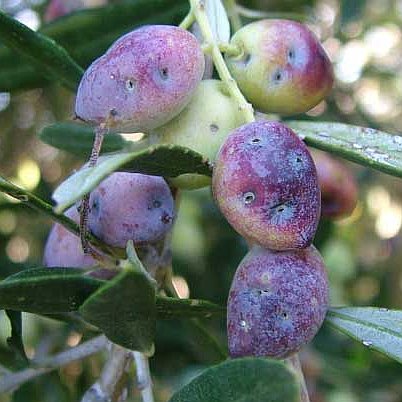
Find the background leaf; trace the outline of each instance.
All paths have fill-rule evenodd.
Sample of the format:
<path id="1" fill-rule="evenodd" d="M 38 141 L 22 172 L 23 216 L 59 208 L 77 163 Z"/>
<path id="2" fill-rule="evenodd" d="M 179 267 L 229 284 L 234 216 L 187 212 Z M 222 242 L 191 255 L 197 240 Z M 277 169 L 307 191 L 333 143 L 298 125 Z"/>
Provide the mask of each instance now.
<path id="1" fill-rule="evenodd" d="M 393 310 L 389 310 L 385 308 L 365 307 L 342 307 L 340 308 L 331 308 L 328 313 L 326 319 L 327 323 L 360 342 L 367 347 L 376 350 L 401 363 L 402 363 L 402 311 Z"/>
<path id="2" fill-rule="evenodd" d="M 112 43 L 120 36 L 142 25 L 153 24 L 173 24 L 177 25 L 186 14 L 189 8 L 187 0 L 126 0 L 103 7 L 87 9 L 70 14 L 42 27 L 39 32 L 53 39 L 67 50 L 71 56 L 77 63 L 85 68 L 95 59 L 105 52 Z M 44 86 L 51 81 L 42 71 L 27 63 L 25 59 L 4 47 L 0 47 L 0 91 L 13 91 Z"/>
<path id="3" fill-rule="evenodd" d="M 149 352 L 153 349 L 153 344 L 156 328 L 155 290 L 143 273 L 138 270 L 130 269 L 125 270 L 103 286 L 96 292 L 83 304 L 79 310 L 85 320 L 91 324 L 97 327 L 113 342 L 129 349 L 144 352 Z"/>
<path id="4" fill-rule="evenodd" d="M 44 142 L 54 147 L 75 154 L 73 155 L 89 157 L 94 141 L 94 131 L 93 127 L 86 125 L 69 122 L 63 122 L 50 125 L 44 128 L 39 134 L 39 138 Z M 110 132 L 105 137 L 102 144 L 102 153 L 113 152 L 121 150 L 127 146 L 128 142 L 121 135 Z"/>
<path id="5" fill-rule="evenodd" d="M 6 310 L 6 314 L 10 322 L 11 326 L 11 336 L 7 340 L 7 344 L 12 350 L 15 354 L 18 360 L 24 365 L 29 362 L 25 352 L 22 336 L 22 315 L 20 311 Z"/>
<path id="6" fill-rule="evenodd" d="M 68 268 L 32 268 L 11 276 L 0 282 L 0 308 L 41 314 L 52 313 L 58 313 L 76 311 L 79 307 L 103 282 L 93 278 L 84 274 L 82 269 Z"/>
<path id="7" fill-rule="evenodd" d="M 299 390 L 296 378 L 286 367 L 282 362 L 267 359 L 257 358 L 244 358 L 240 359 L 229 360 L 216 366 L 209 368 L 191 382 L 176 393 L 170 400 L 170 402 L 220 402 L 224 401 L 237 402 L 298 402 L 299 398 Z"/>
<path id="8" fill-rule="evenodd" d="M 206 11 L 209 23 L 214 37 L 217 43 L 228 43 L 230 39 L 230 25 L 228 17 L 225 9 L 223 5 L 221 0 L 206 0 Z"/>
<path id="9" fill-rule="evenodd" d="M 212 169 L 209 163 L 203 156 L 188 148 L 171 145 L 156 145 L 139 152 L 124 153 L 100 157 L 96 166 L 91 168 L 87 167 L 81 169 L 66 180 L 57 188 L 53 194 L 53 198 L 57 204 L 56 211 L 60 213 L 80 199 L 86 194 L 93 190 L 101 181 L 115 171 L 124 171 L 169 177 L 174 177 L 186 173 L 196 173 L 209 176 L 212 176 Z"/>
<path id="10" fill-rule="evenodd" d="M 53 79 L 59 82 L 73 90 L 77 87 L 83 73 L 83 69 L 74 61 L 64 48 L 43 34 L 36 32 L 11 17 L 0 11 L 0 33 L 1 41 L 11 48 L 16 50 L 25 56 L 47 75 L 51 75 Z"/>
<path id="11" fill-rule="evenodd" d="M 214 315 L 226 315 L 226 308 L 204 300 L 186 299 L 181 299 L 158 296 L 156 302 L 157 313 L 159 319 L 182 318 L 203 318 L 201 317 L 208 318 Z"/>
<path id="12" fill-rule="evenodd" d="M 319 149 L 333 153 L 343 158 L 397 177 L 402 177 L 402 136 L 393 135 L 378 130 L 339 123 L 321 122 L 293 121 L 287 121 L 286 124 L 290 127 L 309 145 Z"/>

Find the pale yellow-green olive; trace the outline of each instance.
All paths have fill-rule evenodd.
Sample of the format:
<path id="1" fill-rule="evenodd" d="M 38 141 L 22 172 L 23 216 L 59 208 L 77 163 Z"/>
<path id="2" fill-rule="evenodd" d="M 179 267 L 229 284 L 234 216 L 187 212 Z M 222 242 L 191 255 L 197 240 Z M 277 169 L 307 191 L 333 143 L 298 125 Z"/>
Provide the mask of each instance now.
<path id="1" fill-rule="evenodd" d="M 156 129 L 155 132 L 160 135 L 159 141 L 162 143 L 169 143 L 184 146 L 192 149 L 200 153 L 213 162 L 221 145 L 232 130 L 242 124 L 243 122 L 236 103 L 229 95 L 223 83 L 218 80 L 203 80 L 199 85 L 192 99 L 185 109 L 175 118 L 163 126 Z M 211 183 L 211 179 L 205 176 L 194 174 L 184 174 L 172 180 L 172 183 L 179 188 L 184 189 L 194 189 L 204 187 Z"/>

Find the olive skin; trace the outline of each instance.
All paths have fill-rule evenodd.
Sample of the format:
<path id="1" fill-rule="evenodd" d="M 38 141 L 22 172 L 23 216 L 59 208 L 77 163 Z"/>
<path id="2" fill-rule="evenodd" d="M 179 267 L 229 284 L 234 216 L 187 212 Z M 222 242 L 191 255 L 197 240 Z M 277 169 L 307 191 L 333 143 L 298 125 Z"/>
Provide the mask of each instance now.
<path id="1" fill-rule="evenodd" d="M 228 52 L 225 57 L 229 70 L 247 99 L 260 111 L 268 113 L 278 113 L 284 115 L 291 115 L 305 112 L 315 106 L 328 95 L 333 85 L 334 77 L 332 65 L 325 51 L 316 37 L 305 25 L 289 20 L 269 19 L 251 23 L 238 30 L 232 38 L 230 43 L 236 51 L 232 53 Z"/>
<path id="2" fill-rule="evenodd" d="M 161 240 L 172 227 L 175 216 L 175 207 L 173 197 L 169 187 L 162 177 L 146 175 L 137 173 L 116 172 L 107 177 L 90 195 L 90 210 L 88 218 L 88 226 L 92 233 L 110 246 L 125 248 L 128 241 L 132 240 L 135 245 L 143 245 Z"/>
<path id="3" fill-rule="evenodd" d="M 320 191 L 315 166 L 307 148 L 292 130 L 282 123 L 270 121 L 259 121 L 246 124 L 233 131 L 222 146 L 215 161 L 212 182 L 213 195 L 222 213 L 235 230 L 249 241 L 274 250 L 283 250 L 305 248 L 311 244 L 317 228 L 320 216 Z"/>
<path id="4" fill-rule="evenodd" d="M 108 49 L 106 53 L 91 64 L 86 71 L 80 83 L 77 93 L 75 111 L 78 118 L 97 125 L 104 124 L 121 132 L 148 131 L 165 123 L 177 115 L 189 102 L 202 77 L 205 66 L 204 56 L 197 40 L 194 35 L 178 27 L 165 25 L 152 25 L 139 28 L 121 37 Z"/>
<path id="5" fill-rule="evenodd" d="M 328 307 L 329 297 L 328 279 L 323 261 L 317 250 L 312 245 L 307 249 L 277 252 L 254 246 L 239 265 L 233 280 L 228 299 L 227 324 L 229 350 L 231 357 L 258 356 L 264 356 L 281 359 L 291 356 L 312 340 L 322 325 Z"/>
<path id="6" fill-rule="evenodd" d="M 61 225 L 56 223 L 52 228 L 47 239 L 44 251 L 43 263 L 47 267 L 63 267 L 86 268 L 98 265 L 98 262 L 90 255 L 83 252 L 80 238 L 66 229 Z M 74 206 L 66 211 L 65 215 L 77 223 L 79 222 L 79 214 L 76 207 Z"/>

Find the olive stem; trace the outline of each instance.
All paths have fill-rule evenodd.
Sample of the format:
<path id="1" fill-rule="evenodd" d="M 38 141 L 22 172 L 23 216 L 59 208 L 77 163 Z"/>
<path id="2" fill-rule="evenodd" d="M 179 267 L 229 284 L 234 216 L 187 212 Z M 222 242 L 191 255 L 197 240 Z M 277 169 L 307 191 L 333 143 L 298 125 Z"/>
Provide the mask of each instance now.
<path id="1" fill-rule="evenodd" d="M 182 21 L 179 25 L 180 28 L 187 30 L 190 28 L 193 23 L 194 23 L 195 19 L 194 13 L 190 10 L 189 12 Z"/>
<path id="2" fill-rule="evenodd" d="M 6 393 L 11 391 L 25 383 L 35 378 L 75 361 L 83 359 L 104 349 L 108 342 L 105 336 L 101 335 L 75 347 L 43 360 L 41 362 L 42 367 L 29 367 L 18 372 L 11 372 L 3 375 L 0 379 L 0 394 Z"/>
<path id="3" fill-rule="evenodd" d="M 114 402 L 125 400 L 123 396 L 125 392 L 127 381 L 127 368 L 132 359 L 131 351 L 108 341 L 109 351 L 109 356 L 102 370 L 100 377 L 97 382 L 92 385 L 86 392 L 80 402 L 103 402 L 107 401 Z"/>
<path id="4" fill-rule="evenodd" d="M 237 57 L 241 56 L 242 52 L 242 50 L 237 46 L 231 44 L 221 43 L 217 46 L 219 46 L 219 50 L 223 53 L 225 53 L 233 57 Z"/>
<path id="5" fill-rule="evenodd" d="M 84 196 L 81 203 L 80 210 L 80 235 L 82 247 L 85 254 L 91 253 L 95 257 L 97 257 L 97 253 L 91 248 L 89 242 L 87 238 L 88 226 L 88 218 L 90 207 L 89 203 L 90 201 L 90 193 Z M 95 128 L 95 137 L 88 164 L 90 168 L 95 166 L 99 157 L 104 137 L 108 130 L 103 123 Z"/>
<path id="6" fill-rule="evenodd" d="M 238 31 L 243 25 L 239 14 L 236 2 L 236 0 L 225 0 L 225 7 L 226 9 L 234 32 Z"/>
<path id="7" fill-rule="evenodd" d="M 255 121 L 253 111 L 251 104 L 247 102 L 230 73 L 223 58 L 218 45 L 213 35 L 205 9 L 205 2 L 201 0 L 189 0 L 193 14 L 200 27 L 200 29 L 207 46 L 205 50 L 209 52 L 212 57 L 215 67 L 221 79 L 226 85 L 231 96 L 235 99 L 238 104 L 238 108 L 244 119 L 244 123 L 247 123 Z"/>
<path id="8" fill-rule="evenodd" d="M 142 352 L 133 351 L 132 353 L 135 362 L 137 375 L 137 387 L 140 389 L 143 402 L 154 402 L 154 399 L 152 389 L 152 383 L 149 365 L 149 360 Z"/>
<path id="9" fill-rule="evenodd" d="M 310 402 L 310 399 L 308 393 L 304 375 L 302 370 L 300 361 L 299 354 L 295 354 L 285 360 L 285 364 L 287 364 L 295 373 L 298 379 L 300 386 L 300 402 Z"/>

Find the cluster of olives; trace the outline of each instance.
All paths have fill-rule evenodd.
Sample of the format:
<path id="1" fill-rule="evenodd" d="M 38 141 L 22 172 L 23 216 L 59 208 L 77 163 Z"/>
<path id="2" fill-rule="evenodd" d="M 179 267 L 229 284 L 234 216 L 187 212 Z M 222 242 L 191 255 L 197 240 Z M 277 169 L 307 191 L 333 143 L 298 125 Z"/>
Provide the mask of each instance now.
<path id="1" fill-rule="evenodd" d="M 179 27 L 154 25 L 142 27 L 123 36 L 86 70 L 79 87 L 76 100 L 76 115 L 84 121 L 123 132 L 141 131 L 154 134 L 160 143 L 172 143 L 189 147 L 209 158 L 214 164 L 212 191 L 217 204 L 233 228 L 249 242 L 250 250 L 237 269 L 228 300 L 228 332 L 230 355 L 235 356 L 255 355 L 283 358 L 297 351 L 315 335 L 323 321 L 328 306 L 328 281 L 323 261 L 312 243 L 321 213 L 320 179 L 309 151 L 293 131 L 280 122 L 262 121 L 244 124 L 236 100 L 232 98 L 223 82 L 210 79 L 202 80 L 205 67 L 204 56 L 196 37 Z M 260 111 L 288 115 L 307 111 L 321 101 L 332 88 L 333 78 L 331 63 L 317 39 L 304 25 L 288 20 L 263 20 L 245 26 L 234 35 L 225 55 L 227 66 L 247 99 Z M 90 195 L 88 228 L 106 243 L 116 247 L 124 247 L 129 239 L 139 246 L 159 241 L 171 230 L 176 213 L 171 190 L 163 178 L 132 173 L 113 173 Z M 55 224 L 47 242 L 44 259 L 47 266 L 67 266 L 88 267 L 98 263 L 92 256 L 83 254 L 78 237 Z M 210 178 L 188 173 L 172 180 L 169 185 L 183 189 L 199 188 L 210 184 Z M 328 186 L 328 201 L 333 209 L 354 209 L 353 200 L 335 199 L 341 186 Z M 78 222 L 78 211 L 73 207 L 66 214 Z"/>

